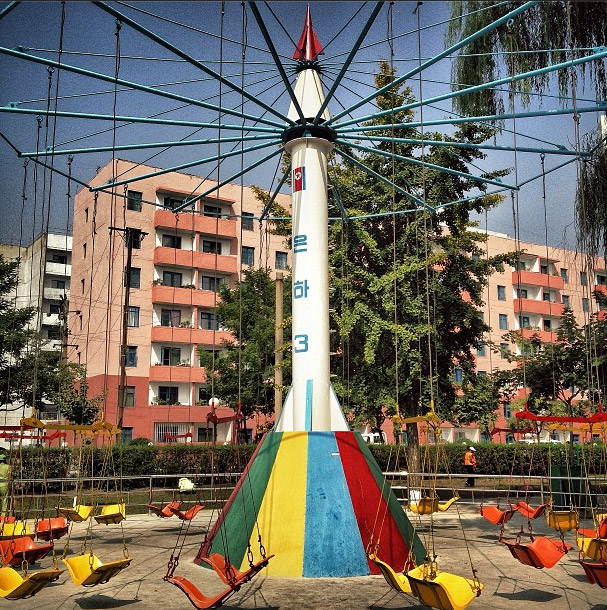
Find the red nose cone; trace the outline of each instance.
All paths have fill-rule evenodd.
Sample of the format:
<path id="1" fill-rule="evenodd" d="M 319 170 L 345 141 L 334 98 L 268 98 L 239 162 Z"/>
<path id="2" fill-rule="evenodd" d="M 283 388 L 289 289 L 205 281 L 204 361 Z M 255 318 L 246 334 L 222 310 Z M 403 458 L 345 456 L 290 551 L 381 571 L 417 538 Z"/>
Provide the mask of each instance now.
<path id="1" fill-rule="evenodd" d="M 294 54 L 292 59 L 300 61 L 315 61 L 319 55 L 324 54 L 324 52 L 315 32 L 312 23 L 309 4 L 308 5 L 305 24 Z"/>

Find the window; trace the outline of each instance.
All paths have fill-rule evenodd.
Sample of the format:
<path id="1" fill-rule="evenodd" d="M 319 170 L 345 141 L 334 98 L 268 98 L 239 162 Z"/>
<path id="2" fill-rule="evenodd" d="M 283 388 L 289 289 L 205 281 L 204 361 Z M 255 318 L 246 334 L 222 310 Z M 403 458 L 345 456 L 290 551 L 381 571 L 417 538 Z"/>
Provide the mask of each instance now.
<path id="1" fill-rule="evenodd" d="M 212 425 L 209 427 L 201 427 L 197 428 L 197 442 L 216 442 L 217 438 L 216 433 L 216 426 Z"/>
<path id="2" fill-rule="evenodd" d="M 206 240 L 202 240 L 202 252 L 207 253 L 211 253 L 221 255 L 221 242 Z"/>
<path id="3" fill-rule="evenodd" d="M 543 301 L 548 302 L 550 302 L 550 292 L 548 291 L 543 291 L 543 296 L 542 294 Z"/>
<path id="4" fill-rule="evenodd" d="M 220 218 L 222 214 L 222 208 L 218 206 L 204 204 L 203 209 L 203 215 L 210 217 Z"/>
<path id="5" fill-rule="evenodd" d="M 504 418 L 508 418 L 512 417 L 511 408 L 511 406 L 509 402 L 505 402 L 503 406 L 503 412 Z"/>
<path id="6" fill-rule="evenodd" d="M 455 368 L 453 372 L 453 382 L 456 383 L 462 383 L 463 381 L 463 370 L 459 368 Z"/>
<path id="7" fill-rule="evenodd" d="M 181 236 L 162 234 L 162 246 L 169 248 L 181 249 L 182 245 L 182 240 Z"/>
<path id="8" fill-rule="evenodd" d="M 583 312 L 587 313 L 588 311 L 589 313 L 589 302 L 588 298 L 582 298 L 582 304 Z"/>
<path id="9" fill-rule="evenodd" d="M 140 285 L 141 269 L 136 267 L 131 267 L 130 280 L 130 288 L 139 289 Z M 123 275 L 125 279 L 124 284 L 126 287 L 126 268 Z"/>
<path id="10" fill-rule="evenodd" d="M 478 371 L 477 372 L 477 376 L 482 377 L 486 377 L 488 372 L 480 370 Z"/>
<path id="11" fill-rule="evenodd" d="M 61 264 L 67 264 L 67 255 L 61 254 L 52 254 L 51 257 L 51 262 Z"/>
<path id="12" fill-rule="evenodd" d="M 275 268 L 279 270 L 286 270 L 287 268 L 287 253 L 278 251 L 276 253 L 275 264 Z"/>
<path id="13" fill-rule="evenodd" d="M 509 345 L 508 343 L 500 343 L 500 354 L 503 359 L 507 358 L 510 352 Z"/>
<path id="14" fill-rule="evenodd" d="M 49 313 L 52 314 L 60 314 L 61 312 L 61 308 L 59 304 L 58 304 L 53 303 L 49 304 Z"/>
<path id="15" fill-rule="evenodd" d="M 568 269 L 566 268 L 561 268 L 560 271 L 560 275 L 562 279 L 565 283 L 568 282 Z"/>
<path id="16" fill-rule="evenodd" d="M 139 322 L 140 308 L 137 306 L 130 306 L 128 312 L 128 318 L 127 327 L 139 327 Z"/>
<path id="17" fill-rule="evenodd" d="M 211 276 L 202 276 L 201 281 L 201 290 L 208 290 L 218 292 L 220 287 L 221 286 L 227 283 L 227 279 L 224 277 L 218 278 Z"/>
<path id="18" fill-rule="evenodd" d="M 59 327 L 53 326 L 49 326 L 51 327 L 48 327 L 47 335 L 49 340 L 60 340 L 60 331 Z"/>
<path id="19" fill-rule="evenodd" d="M 122 426 L 122 444 L 125 444 L 131 442 L 133 438 L 133 427 L 128 427 Z"/>
<path id="20" fill-rule="evenodd" d="M 241 255 L 241 265 L 254 266 L 254 247 L 242 246 Z"/>
<path id="21" fill-rule="evenodd" d="M 129 367 L 133 367 L 137 366 L 137 346 L 127 346 L 126 351 L 125 366 Z"/>
<path id="22" fill-rule="evenodd" d="M 543 324 L 543 330 L 547 332 L 551 332 L 551 328 L 552 328 L 551 324 L 551 320 L 547 319 L 544 319 Z"/>
<path id="23" fill-rule="evenodd" d="M 161 309 L 161 326 L 170 326 L 177 327 L 180 325 L 182 312 L 179 310 Z"/>
<path id="24" fill-rule="evenodd" d="M 528 297 L 528 290 L 526 289 L 522 289 L 522 288 L 518 290 L 519 298 L 523 299 L 527 299 Z"/>
<path id="25" fill-rule="evenodd" d="M 141 242 L 143 238 L 143 234 L 141 232 L 135 231 L 136 232 L 132 232 L 132 240 L 131 238 L 133 250 L 134 249 L 141 249 Z"/>
<path id="26" fill-rule="evenodd" d="M 87 254 L 87 245 L 85 242 L 83 245 L 83 258 L 86 258 Z"/>
<path id="27" fill-rule="evenodd" d="M 84 294 L 85 292 L 85 279 L 81 279 L 81 294 Z"/>
<path id="28" fill-rule="evenodd" d="M 568 295 L 562 295 L 562 305 L 563 303 L 564 307 L 569 308 L 570 306 L 570 299 Z"/>
<path id="29" fill-rule="evenodd" d="M 142 208 L 142 193 L 134 190 L 129 190 L 127 196 L 127 210 L 135 211 L 140 212 Z"/>
<path id="30" fill-rule="evenodd" d="M 473 255 L 472 253 L 472 260 L 477 261 L 481 260 L 480 259 L 480 255 L 478 253 L 474 253 Z"/>
<path id="31" fill-rule="evenodd" d="M 165 366 L 176 366 L 180 364 L 181 360 L 181 348 L 161 346 L 161 364 Z"/>
<path id="32" fill-rule="evenodd" d="M 604 286 L 606 285 L 607 281 L 607 277 L 603 275 L 597 274 L 597 285 Z"/>
<path id="33" fill-rule="evenodd" d="M 527 316 L 522 316 L 520 319 L 520 325 L 522 329 L 530 329 L 531 327 L 530 322 L 530 318 Z"/>
<path id="34" fill-rule="evenodd" d="M 85 210 L 85 223 L 88 223 L 89 219 L 89 210 L 87 207 Z"/>
<path id="35" fill-rule="evenodd" d="M 123 399 L 125 408 L 133 408 L 135 405 L 135 386 L 125 386 L 125 391 Z"/>
<path id="36" fill-rule="evenodd" d="M 499 314 L 499 329 L 502 330 L 507 330 L 508 328 L 508 318 L 507 314 Z"/>
<path id="37" fill-rule="evenodd" d="M 486 348 L 485 343 L 481 342 L 480 341 L 477 345 L 477 356 L 480 357 L 485 357 L 486 355 Z"/>
<path id="38" fill-rule="evenodd" d="M 524 271 L 528 270 L 527 269 L 526 264 L 524 261 L 519 260 L 517 263 L 517 270 Z"/>
<path id="39" fill-rule="evenodd" d="M 206 312 L 202 311 L 200 315 L 200 328 L 208 330 L 219 330 L 219 324 L 215 314 L 210 312 Z"/>
<path id="40" fill-rule="evenodd" d="M 165 286 L 182 287 L 182 273 L 169 271 L 163 271 L 163 283 Z"/>
<path id="41" fill-rule="evenodd" d="M 211 396 L 210 389 L 206 386 L 200 386 L 198 389 L 198 402 L 200 403 L 204 403 L 204 405 L 208 405 L 208 401 L 210 400 Z"/>
<path id="42" fill-rule="evenodd" d="M 158 402 L 161 404 L 178 404 L 178 387 L 174 386 L 159 386 L 158 391 Z"/>
<path id="43" fill-rule="evenodd" d="M 248 213 L 244 212 L 243 211 L 241 220 L 242 224 L 242 228 L 243 230 L 252 231 L 254 230 L 254 221 L 253 223 L 254 216 L 252 213 Z"/>
<path id="44" fill-rule="evenodd" d="M 506 290 L 505 286 L 499 285 L 497 287 L 497 296 L 498 300 L 505 301 L 506 299 Z"/>
<path id="45" fill-rule="evenodd" d="M 81 330 L 82 332 L 83 326 L 83 318 L 82 314 L 79 314 L 78 319 L 79 317 L 79 330 Z"/>
<path id="46" fill-rule="evenodd" d="M 586 286 L 587 284 L 587 274 L 585 271 L 581 271 L 580 274 L 580 283 L 582 286 Z"/>
<path id="47" fill-rule="evenodd" d="M 165 196 L 164 199 L 164 207 L 169 209 L 173 209 L 179 206 L 183 203 L 183 199 L 174 197 L 172 196 Z"/>
<path id="48" fill-rule="evenodd" d="M 546 264 L 541 264 L 540 267 L 540 273 L 548 275 L 548 265 Z"/>
<path id="49" fill-rule="evenodd" d="M 65 281 L 63 280 L 51 280 L 51 286 L 52 288 L 61 289 L 65 289 Z"/>

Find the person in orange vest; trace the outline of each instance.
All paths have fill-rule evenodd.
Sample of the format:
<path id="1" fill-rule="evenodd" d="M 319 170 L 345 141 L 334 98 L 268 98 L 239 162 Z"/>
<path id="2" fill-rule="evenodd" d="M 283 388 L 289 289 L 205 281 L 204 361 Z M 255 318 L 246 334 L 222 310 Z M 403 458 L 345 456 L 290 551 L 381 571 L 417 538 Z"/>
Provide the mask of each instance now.
<path id="1" fill-rule="evenodd" d="M 471 445 L 465 453 L 464 458 L 464 465 L 466 470 L 469 475 L 473 475 L 477 464 L 476 457 L 476 449 L 473 447 Z M 473 477 L 469 476 L 466 482 L 466 487 L 474 487 L 475 481 Z"/>

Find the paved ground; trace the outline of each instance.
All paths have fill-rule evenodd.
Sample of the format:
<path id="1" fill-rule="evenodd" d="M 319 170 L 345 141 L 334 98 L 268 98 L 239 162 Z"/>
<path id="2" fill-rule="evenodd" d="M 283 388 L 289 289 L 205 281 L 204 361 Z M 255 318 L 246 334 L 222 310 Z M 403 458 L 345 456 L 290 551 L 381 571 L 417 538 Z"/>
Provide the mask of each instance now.
<path id="1" fill-rule="evenodd" d="M 461 519 L 464 525 L 471 555 L 485 588 L 481 596 L 471 604 L 470 610 L 486 608 L 509 610 L 528 610 L 530 605 L 547 610 L 607 610 L 607 591 L 586 582 L 583 571 L 577 562 L 577 553 L 572 552 L 551 570 L 537 570 L 519 564 L 497 540 L 497 529 L 474 512 L 473 506 L 462 507 Z M 177 519 L 163 520 L 148 515 L 133 515 L 123 522 L 133 564 L 109 583 L 88 589 L 74 587 L 65 572 L 58 582 L 48 587 L 32 599 L 10 602 L 14 609 L 41 609 L 89 610 L 123 608 L 135 610 L 176 610 L 193 608 L 178 589 L 162 581 L 167 561 L 179 530 Z M 265 579 L 262 572 L 227 603 L 225 608 L 259 609 L 371 609 L 425 608 L 414 598 L 393 592 L 381 576 L 341 579 Z M 468 556 L 457 514 L 452 510 L 436 515 L 435 547 L 441 569 L 469 576 Z M 221 585 L 215 574 L 194 565 L 191 561 L 199 547 L 210 516 L 203 512 L 192 523 L 177 573 L 189 578 L 206 594 L 219 592 Z M 121 541 L 119 526 L 94 526 L 94 549 L 102 561 L 121 558 Z M 69 546 L 77 551 L 85 529 L 79 524 Z M 512 531 L 525 522 L 515 516 L 510 523 Z M 548 533 L 544 522 L 538 519 L 537 530 Z M 47 567 L 49 560 L 43 560 L 42 567 Z M 574 544 L 573 535 L 568 535 L 568 540 Z"/>

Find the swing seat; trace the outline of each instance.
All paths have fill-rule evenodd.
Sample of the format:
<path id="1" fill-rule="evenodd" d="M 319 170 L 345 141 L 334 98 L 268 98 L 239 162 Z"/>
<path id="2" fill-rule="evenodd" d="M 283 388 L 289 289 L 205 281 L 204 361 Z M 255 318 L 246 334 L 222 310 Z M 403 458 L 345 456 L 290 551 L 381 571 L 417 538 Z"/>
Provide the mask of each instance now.
<path id="1" fill-rule="evenodd" d="M 11 567 L 2 567 L 0 570 L 0 597 L 7 599 L 24 599 L 33 596 L 48 584 L 57 580 L 64 570 L 55 569 L 43 570 L 31 573 L 24 577 Z"/>
<path id="2" fill-rule="evenodd" d="M 169 518 L 174 516 L 173 509 L 179 510 L 182 503 L 177 501 L 172 501 L 162 508 L 151 504 L 146 504 L 147 508 L 157 516 L 161 518 Z"/>
<path id="3" fill-rule="evenodd" d="M 502 511 L 495 506 L 491 505 L 487 506 L 483 506 L 478 513 L 490 522 L 495 525 L 499 525 L 504 524 L 510 520 L 516 511 L 516 509 L 509 509 Z"/>
<path id="4" fill-rule="evenodd" d="M 415 502 L 409 502 L 409 508 L 413 513 L 423 515 L 430 514 L 439 510 L 439 501 L 438 497 L 428 497 L 426 496 L 421 498 Z"/>
<path id="5" fill-rule="evenodd" d="M 580 560 L 579 562 L 582 566 L 586 574 L 587 579 L 590 584 L 596 584 L 603 589 L 607 589 L 607 563 L 599 562 L 592 562 L 584 560 Z"/>
<path id="6" fill-rule="evenodd" d="M 540 516 L 546 511 L 547 505 L 545 504 L 539 505 L 538 507 L 534 508 L 524 502 L 518 501 L 513 507 L 524 516 L 529 519 L 534 519 Z"/>
<path id="7" fill-rule="evenodd" d="M 374 554 L 370 554 L 367 558 L 371 561 L 378 567 L 390 587 L 391 586 L 395 591 L 408 594 L 412 594 L 412 591 L 410 583 L 405 574 L 398 572 L 398 573 L 388 564 L 382 561 Z"/>
<path id="8" fill-rule="evenodd" d="M 244 572 L 239 570 L 218 553 L 214 553 L 210 555 L 202 558 L 203 562 L 212 567 L 222 581 L 226 584 L 232 587 L 239 587 L 249 581 L 259 572 L 268 565 L 269 561 L 274 555 L 267 556 L 251 566 Z"/>
<path id="9" fill-rule="evenodd" d="M 426 605 L 439 610 L 464 610 L 482 591 L 483 585 L 461 576 L 437 570 L 434 578 L 430 577 L 428 570 L 421 566 L 407 572 L 406 576 L 409 581 L 413 595 Z"/>
<path id="10" fill-rule="evenodd" d="M 166 581 L 176 586 L 184 592 L 193 606 L 199 610 L 208 610 L 218 608 L 239 588 L 230 587 L 214 597 L 208 597 L 202 594 L 196 586 L 184 577 L 177 576 L 165 577 Z"/>
<path id="11" fill-rule="evenodd" d="M 204 505 L 196 504 L 188 509 L 186 512 L 182 511 L 178 508 L 172 507 L 171 506 L 170 511 L 180 519 L 183 521 L 188 521 L 194 518 L 198 513 L 198 512 L 204 508 Z"/>
<path id="12" fill-rule="evenodd" d="M 86 554 L 62 559 L 75 585 L 87 587 L 106 583 L 124 569 L 129 566 L 132 560 L 131 558 L 126 558 L 115 561 L 104 563 L 95 555 Z"/>
<path id="13" fill-rule="evenodd" d="M 0 525 L 0 540 L 10 540 L 16 537 L 29 536 L 33 536 L 28 524 L 23 521 L 16 521 L 12 522 L 5 522 Z"/>
<path id="14" fill-rule="evenodd" d="M 30 564 L 34 563 L 45 557 L 53 549 L 53 544 L 36 545 L 30 536 L 15 538 L 10 540 L 0 541 L 0 550 L 3 565 L 17 566 L 21 566 L 24 561 Z"/>
<path id="15" fill-rule="evenodd" d="M 119 523 L 126 518 L 126 511 L 124 502 L 118 504 L 104 505 L 102 508 L 101 514 L 94 517 L 97 523 L 106 524 L 106 525 Z"/>
<path id="16" fill-rule="evenodd" d="M 502 539 L 499 541 L 507 546 L 511 554 L 515 558 L 521 563 L 539 569 L 554 567 L 563 556 L 569 552 L 572 546 L 568 543 L 563 544 L 560 540 L 554 540 L 544 537 L 536 537 L 531 543 L 526 545 L 516 542 L 512 542 Z"/>
<path id="17" fill-rule="evenodd" d="M 578 534 L 584 537 L 589 538 L 596 538 L 607 539 L 607 517 L 603 519 L 597 519 L 597 525 L 596 529 L 592 528 L 580 528 L 577 530 Z"/>
<path id="18" fill-rule="evenodd" d="M 16 517 L 14 516 L 0 516 L 0 523 L 14 523 L 16 519 Z"/>
<path id="19" fill-rule="evenodd" d="M 592 537 L 576 536 L 576 542 L 579 549 L 583 556 L 594 561 L 598 561 L 607 562 L 607 539 Z"/>
<path id="20" fill-rule="evenodd" d="M 94 507 L 86 505 L 79 505 L 73 508 L 68 508 L 58 507 L 57 509 L 60 515 L 64 516 L 71 521 L 78 522 L 82 522 L 87 520 L 90 516 L 93 511 Z"/>
<path id="21" fill-rule="evenodd" d="M 39 540 L 43 540 L 47 541 L 59 539 L 60 538 L 67 534 L 69 527 L 68 523 L 65 517 L 53 517 L 55 518 L 39 519 L 36 524 L 36 536 Z"/>
<path id="22" fill-rule="evenodd" d="M 563 511 L 545 510 L 547 525 L 553 529 L 560 531 L 567 531 L 575 529 L 578 527 L 578 518 L 576 512 L 567 510 Z"/>
<path id="23" fill-rule="evenodd" d="M 454 496 L 448 500 L 444 503 L 439 503 L 438 505 L 438 509 L 440 512 L 444 512 L 448 510 L 456 501 L 460 499 L 459 496 Z"/>

